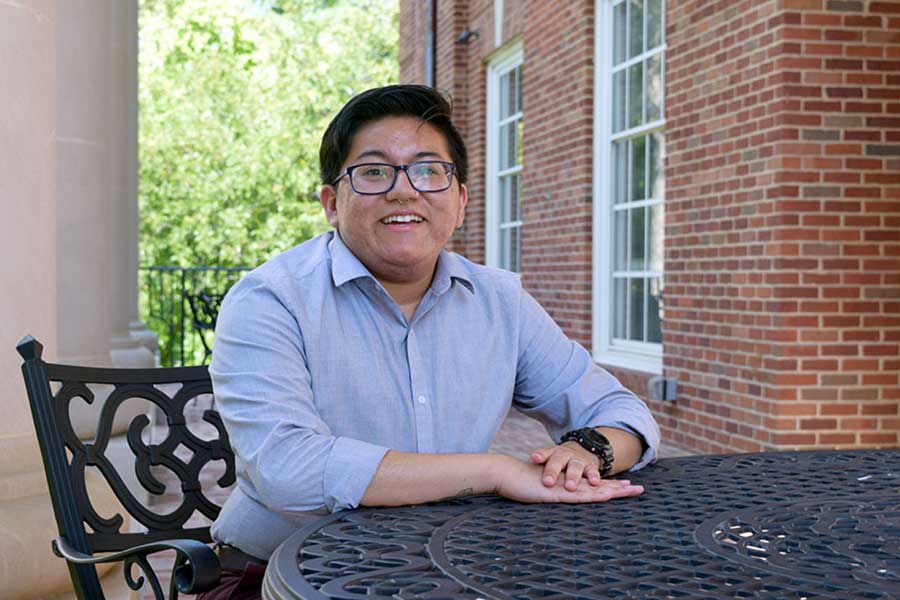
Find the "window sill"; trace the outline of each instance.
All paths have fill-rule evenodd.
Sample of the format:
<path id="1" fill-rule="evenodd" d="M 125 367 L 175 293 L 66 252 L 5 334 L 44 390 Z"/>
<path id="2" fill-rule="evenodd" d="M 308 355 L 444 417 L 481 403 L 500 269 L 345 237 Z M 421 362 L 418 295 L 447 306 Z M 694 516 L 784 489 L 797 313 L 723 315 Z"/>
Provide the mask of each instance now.
<path id="1" fill-rule="evenodd" d="M 608 348 L 604 351 L 594 352 L 593 360 L 602 366 L 607 366 L 626 369 L 654 375 L 662 375 L 662 356 L 658 355 L 651 355 L 625 351 L 618 349 Z"/>

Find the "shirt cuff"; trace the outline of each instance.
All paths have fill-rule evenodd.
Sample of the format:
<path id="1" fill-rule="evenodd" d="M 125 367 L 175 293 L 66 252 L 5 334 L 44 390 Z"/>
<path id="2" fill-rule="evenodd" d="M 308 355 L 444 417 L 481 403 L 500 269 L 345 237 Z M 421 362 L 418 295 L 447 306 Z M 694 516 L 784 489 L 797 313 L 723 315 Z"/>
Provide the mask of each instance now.
<path id="1" fill-rule="evenodd" d="M 642 439 L 646 448 L 639 460 L 627 470 L 630 472 L 636 471 L 654 462 L 657 458 L 658 447 L 660 443 L 660 435 L 657 427 L 642 427 L 619 421 L 608 422 L 595 424 L 591 427 L 608 427 L 622 430 L 633 434 Z"/>
<path id="2" fill-rule="evenodd" d="M 326 462 L 324 476 L 324 499 L 326 507 L 332 512 L 357 507 L 389 448 L 345 437 L 337 437 Z"/>

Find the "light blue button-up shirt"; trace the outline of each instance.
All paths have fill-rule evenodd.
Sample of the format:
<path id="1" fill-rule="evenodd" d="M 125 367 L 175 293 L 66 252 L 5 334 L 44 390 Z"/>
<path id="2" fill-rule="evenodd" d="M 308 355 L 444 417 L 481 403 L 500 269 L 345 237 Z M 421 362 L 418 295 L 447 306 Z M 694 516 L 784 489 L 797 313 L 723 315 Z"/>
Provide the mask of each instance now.
<path id="1" fill-rule="evenodd" d="M 409 323 L 398 305 L 333 231 L 281 254 L 245 276 L 227 295 L 218 318 L 211 371 L 218 406 L 237 457 L 237 485 L 213 527 L 213 537 L 264 559 L 309 516 L 358 506 L 387 450 L 430 453 L 486 453 L 512 405 L 541 421 L 555 440 L 568 430 L 586 426 L 610 426 L 633 432 L 645 439 L 647 449 L 634 470 L 655 459 L 660 431 L 645 404 L 594 363 L 586 350 L 568 338 L 522 286 L 517 275 L 475 264 L 453 253 L 441 253 L 431 285 Z"/>

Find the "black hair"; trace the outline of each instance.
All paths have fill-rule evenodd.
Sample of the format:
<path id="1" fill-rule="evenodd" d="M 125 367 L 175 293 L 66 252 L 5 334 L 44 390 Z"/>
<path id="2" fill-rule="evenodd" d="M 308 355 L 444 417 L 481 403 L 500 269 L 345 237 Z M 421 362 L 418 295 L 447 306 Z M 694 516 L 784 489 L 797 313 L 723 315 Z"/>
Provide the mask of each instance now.
<path id="1" fill-rule="evenodd" d="M 451 121 L 451 103 L 447 98 L 433 88 L 421 85 L 401 84 L 371 89 L 354 96 L 335 116 L 324 133 L 319 151 L 320 175 L 323 184 L 332 184 L 341 174 L 341 167 L 346 159 L 357 131 L 368 123 L 388 116 L 411 116 L 436 128 L 445 137 L 451 161 L 455 164 L 456 177 L 461 185 L 467 182 L 467 153 L 463 139 Z"/>

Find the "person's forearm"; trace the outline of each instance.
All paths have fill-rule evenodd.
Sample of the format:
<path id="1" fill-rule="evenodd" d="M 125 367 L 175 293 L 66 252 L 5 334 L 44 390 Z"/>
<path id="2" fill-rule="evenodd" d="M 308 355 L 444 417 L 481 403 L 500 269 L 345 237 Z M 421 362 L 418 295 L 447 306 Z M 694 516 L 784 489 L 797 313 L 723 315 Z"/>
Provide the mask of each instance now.
<path id="1" fill-rule="evenodd" d="M 620 473 L 630 468 L 639 461 L 644 451 L 643 444 L 640 438 L 634 434 L 620 429 L 608 427 L 598 427 L 597 431 L 604 434 L 613 446 L 614 460 L 612 474 Z"/>
<path id="2" fill-rule="evenodd" d="M 505 456 L 489 454 L 426 454 L 399 452 L 391 450 L 385 455 L 360 502 L 364 506 L 394 506 L 420 503 L 470 495 L 496 492 L 501 469 L 506 461 L 515 460 Z"/>

